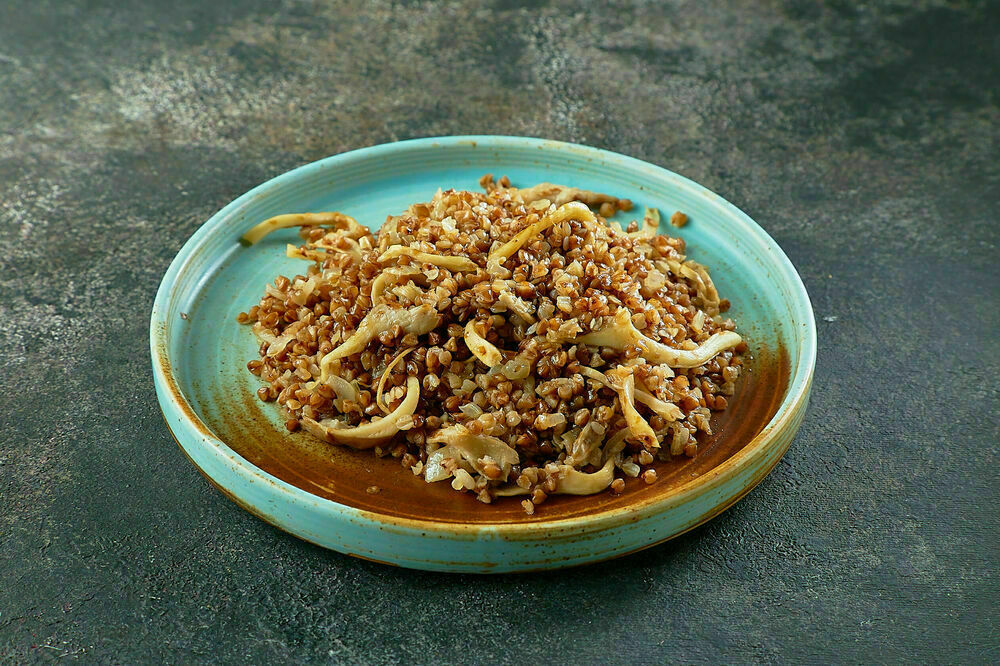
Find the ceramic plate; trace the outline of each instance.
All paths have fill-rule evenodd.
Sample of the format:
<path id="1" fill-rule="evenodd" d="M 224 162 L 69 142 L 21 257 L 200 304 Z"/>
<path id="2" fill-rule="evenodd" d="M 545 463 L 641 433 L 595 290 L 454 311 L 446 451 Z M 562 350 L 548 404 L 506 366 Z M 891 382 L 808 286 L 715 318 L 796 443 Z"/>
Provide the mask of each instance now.
<path id="1" fill-rule="evenodd" d="M 168 426 L 186 455 L 223 493 L 260 518 L 303 539 L 351 555 L 413 568 L 474 572 L 499 572 L 563 567 L 619 556 L 667 540 L 713 517 L 744 495 L 772 469 L 790 444 L 806 409 L 815 358 L 815 324 L 806 292 L 792 265 L 771 238 L 751 219 L 717 195 L 676 174 L 642 161 L 593 148 L 528 138 L 475 136 L 416 140 L 377 146 L 330 157 L 283 174 L 243 195 L 208 220 L 185 244 L 163 278 L 153 308 L 150 334 L 155 387 Z M 645 206 L 689 214 L 690 224 L 671 232 L 687 240 L 689 257 L 709 266 L 720 293 L 732 301 L 731 315 L 751 347 L 752 359 L 729 409 L 713 418 L 714 435 L 702 442 L 698 456 L 658 464 L 656 484 L 630 479 L 622 496 L 553 497 L 529 517 L 512 497 L 487 506 L 442 484 L 425 484 L 393 460 L 332 446 L 285 430 L 277 407 L 255 399 L 258 379 L 245 370 L 258 345 L 248 327 L 235 324 L 236 315 L 258 302 L 266 283 L 276 276 L 304 272 L 304 263 L 284 256 L 285 243 L 297 241 L 296 229 L 275 232 L 253 247 L 243 247 L 238 239 L 250 226 L 279 213 L 339 210 L 374 228 L 415 201 L 428 201 L 438 188 L 476 189 L 484 173 L 509 176 L 514 185 L 546 181 L 592 189 L 631 199 L 638 209 L 617 215 L 624 223 Z M 373 484 L 383 489 L 377 495 L 365 492 Z"/>

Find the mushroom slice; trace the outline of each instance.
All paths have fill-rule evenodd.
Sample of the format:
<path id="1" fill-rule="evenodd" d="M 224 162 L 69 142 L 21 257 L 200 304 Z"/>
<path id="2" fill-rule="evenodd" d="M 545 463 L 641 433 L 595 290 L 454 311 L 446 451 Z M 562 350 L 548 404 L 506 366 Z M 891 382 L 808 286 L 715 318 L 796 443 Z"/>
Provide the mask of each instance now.
<path id="1" fill-rule="evenodd" d="M 378 382 L 375 394 L 376 405 L 381 409 L 384 414 L 390 411 L 387 404 L 383 400 L 383 392 L 385 383 L 394 368 L 404 359 L 406 355 L 412 351 L 417 347 L 409 347 L 401 352 L 387 365 Z"/>
<path id="2" fill-rule="evenodd" d="M 469 272 L 477 270 L 477 264 L 467 257 L 434 254 L 406 246 L 396 245 L 389 248 L 378 257 L 379 262 L 387 261 L 402 256 L 406 256 L 422 263 L 426 263 L 445 268 L 453 272 Z"/>
<path id="3" fill-rule="evenodd" d="M 309 248 L 298 247 L 291 244 L 286 244 L 286 257 L 293 258 L 322 263 L 327 257 L 327 253 Z"/>
<path id="4" fill-rule="evenodd" d="M 592 473 L 585 473 L 566 465 L 560 465 L 560 475 L 556 483 L 555 494 L 586 495 L 595 494 L 607 488 L 613 482 L 614 458 L 609 458 L 600 470 Z"/>
<path id="5" fill-rule="evenodd" d="M 509 241 L 491 251 L 488 256 L 487 265 L 487 271 L 492 274 L 523 246 L 533 238 L 557 223 L 568 220 L 574 220 L 597 223 L 594 213 L 585 204 L 574 201 L 570 201 L 543 216 L 539 221 L 528 226 L 517 234 Z"/>
<path id="6" fill-rule="evenodd" d="M 517 194 L 525 204 L 540 200 L 546 199 L 559 206 L 569 202 L 581 202 L 591 207 L 597 207 L 604 203 L 609 203 L 619 207 L 624 201 L 610 195 L 551 183 L 543 182 L 530 187 L 516 190 Z"/>
<path id="7" fill-rule="evenodd" d="M 430 305 L 426 304 L 409 308 L 391 308 L 383 303 L 372 308 L 361 321 L 356 331 L 346 340 L 323 357 L 320 364 L 321 370 L 321 380 L 325 380 L 329 375 L 329 365 L 335 360 L 361 352 L 378 333 L 398 325 L 406 332 L 418 335 L 426 334 L 439 325 L 442 316 Z"/>
<path id="8" fill-rule="evenodd" d="M 651 411 L 669 421 L 675 421 L 683 418 L 683 413 L 677 405 L 660 400 L 647 391 L 636 388 L 634 390 L 635 401 L 646 405 Z M 595 369 L 587 367 L 580 367 L 580 373 L 584 376 L 602 383 L 606 386 L 615 390 L 611 380 L 603 373 Z"/>
<path id="9" fill-rule="evenodd" d="M 610 347 L 620 351 L 631 345 L 637 345 L 642 351 L 642 357 L 653 363 L 664 363 L 674 368 L 693 368 L 702 365 L 724 350 L 735 347 L 743 341 L 740 335 L 732 331 L 724 331 L 715 333 L 693 350 L 683 350 L 670 347 L 645 336 L 634 327 L 627 309 L 621 307 L 615 315 L 612 323 L 599 330 L 577 338 L 577 342 L 594 346 Z"/>
<path id="10" fill-rule="evenodd" d="M 336 374 L 331 374 L 326 379 L 324 383 L 328 385 L 335 393 L 337 397 L 334 406 L 341 412 L 345 411 L 342 407 L 344 401 L 349 401 L 358 402 L 360 392 L 356 384 L 348 381 Z"/>
<path id="11" fill-rule="evenodd" d="M 371 299 L 373 304 L 379 304 L 390 280 L 394 280 L 396 284 L 417 279 L 426 279 L 423 273 L 419 268 L 410 266 L 405 267 L 400 266 L 384 270 L 371 282 Z"/>
<path id="12" fill-rule="evenodd" d="M 303 213 L 279 215 L 268 219 L 251 228 L 241 237 L 241 241 L 248 245 L 255 244 L 268 234 L 276 230 L 298 226 L 310 226 L 331 225 L 349 232 L 362 235 L 367 234 L 368 230 L 351 217 L 338 212 L 322 212 L 318 213 Z"/>
<path id="13" fill-rule="evenodd" d="M 512 466 L 519 462 L 519 456 L 517 452 L 498 438 L 485 435 L 475 435 L 471 433 L 462 425 L 454 425 L 437 431 L 427 438 L 428 443 L 444 444 L 444 449 L 457 449 L 465 460 L 479 473 L 483 473 L 483 468 L 479 461 L 488 455 L 501 467 L 502 479 L 506 479 Z M 431 455 L 432 459 L 442 449 L 440 449 Z"/>
<path id="14" fill-rule="evenodd" d="M 629 371 L 627 375 L 622 376 L 626 368 L 617 368 L 610 372 L 611 386 L 618 394 L 624 417 L 634 439 L 648 450 L 659 448 L 660 444 L 654 431 L 645 419 L 640 415 L 635 407 L 635 398 L 634 377 Z"/>
<path id="15" fill-rule="evenodd" d="M 341 444 L 358 449 L 368 449 L 388 441 L 410 422 L 420 397 L 420 380 L 413 376 L 407 378 L 407 391 L 404 399 L 400 405 L 383 419 L 377 420 L 355 427 L 344 427 L 337 420 L 327 419 L 318 422 L 310 418 L 301 419 L 302 426 L 313 435 L 332 443 Z"/>
<path id="16" fill-rule="evenodd" d="M 658 209 L 646 207 L 644 215 L 642 228 L 634 232 L 627 234 L 632 238 L 636 240 L 653 238 L 656 235 L 660 221 L 660 215 Z"/>

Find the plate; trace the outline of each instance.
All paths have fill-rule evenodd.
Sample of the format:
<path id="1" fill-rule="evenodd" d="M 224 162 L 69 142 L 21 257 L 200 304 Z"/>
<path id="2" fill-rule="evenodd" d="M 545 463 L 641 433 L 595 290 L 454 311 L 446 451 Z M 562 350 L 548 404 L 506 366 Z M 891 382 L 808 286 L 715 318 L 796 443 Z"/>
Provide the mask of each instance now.
<path id="1" fill-rule="evenodd" d="M 764 478 L 788 448 L 806 410 L 817 345 L 813 313 L 801 279 L 777 244 L 750 218 L 716 194 L 670 171 L 626 156 L 579 145 L 519 137 L 471 136 L 421 139 L 371 147 L 330 157 L 285 173 L 239 197 L 207 221 L 184 245 L 163 277 L 152 311 L 150 334 L 155 389 L 168 427 L 186 455 L 222 493 L 258 517 L 303 539 L 354 556 L 419 569 L 471 572 L 503 572 L 564 567 L 620 556 L 661 542 L 699 525 L 729 507 Z M 278 275 L 304 272 L 304 263 L 284 256 L 285 243 L 297 241 L 296 229 L 275 232 L 253 247 L 242 247 L 238 239 L 250 226 L 279 213 L 339 210 L 374 228 L 415 201 L 429 201 L 438 188 L 475 189 L 484 173 L 509 176 L 514 185 L 547 181 L 605 192 L 663 212 L 684 211 L 691 221 L 675 233 L 688 241 L 688 257 L 708 265 L 721 294 L 733 302 L 731 314 L 751 348 L 752 358 L 728 410 L 713 417 L 713 436 L 702 442 L 698 456 L 657 464 L 658 481 L 652 485 L 630 478 L 622 496 L 553 497 L 529 517 L 512 497 L 487 506 L 443 483 L 427 484 L 392 460 L 321 443 L 302 433 L 288 434 L 276 406 L 255 399 L 258 379 L 245 370 L 258 345 L 247 327 L 235 324 L 236 315 L 258 301 L 266 283 Z"/>

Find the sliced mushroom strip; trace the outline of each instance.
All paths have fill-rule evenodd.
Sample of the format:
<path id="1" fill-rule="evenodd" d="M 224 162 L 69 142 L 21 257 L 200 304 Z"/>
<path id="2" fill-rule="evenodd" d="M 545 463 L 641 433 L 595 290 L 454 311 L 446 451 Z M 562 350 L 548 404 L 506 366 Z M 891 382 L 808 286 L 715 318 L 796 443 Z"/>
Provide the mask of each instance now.
<path id="1" fill-rule="evenodd" d="M 575 201 L 581 202 L 591 207 L 597 207 L 604 203 L 609 203 L 618 206 L 622 200 L 610 195 L 551 183 L 544 182 L 530 187 L 516 190 L 517 194 L 525 204 L 544 199 L 548 200 L 558 206 Z"/>
<path id="2" fill-rule="evenodd" d="M 290 244 L 286 244 L 286 257 L 322 263 L 328 256 L 325 252 L 307 248 L 303 248 Z"/>
<path id="3" fill-rule="evenodd" d="M 660 215 L 658 209 L 647 207 L 645 210 L 642 228 L 634 232 L 629 233 L 629 236 L 636 239 L 645 238 L 651 238 L 656 235 L 660 221 Z"/>
<path id="4" fill-rule="evenodd" d="M 378 382 L 375 394 L 376 405 L 381 409 L 384 414 L 390 411 L 387 404 L 383 400 L 383 392 L 385 383 L 395 367 L 397 365 L 402 362 L 406 355 L 415 349 L 415 347 L 409 347 L 401 352 L 387 365 Z"/>
<path id="5" fill-rule="evenodd" d="M 606 428 L 596 420 L 591 420 L 582 428 L 569 447 L 570 456 L 574 467 L 580 467 L 590 463 L 593 456 L 600 456 L 599 448 L 604 439 Z"/>
<path id="6" fill-rule="evenodd" d="M 400 266 L 383 270 L 371 283 L 371 299 L 373 304 L 381 303 L 384 292 L 388 288 L 390 280 L 398 284 L 419 279 L 426 282 L 426 276 L 419 268 L 410 266 L 406 267 Z"/>
<path id="7" fill-rule="evenodd" d="M 555 494 L 584 495 L 594 494 L 607 488 L 613 482 L 614 459 L 608 459 L 600 470 L 592 473 L 585 473 L 566 465 L 560 465 L 560 475 L 556 483 Z"/>
<path id="8" fill-rule="evenodd" d="M 674 368 L 693 368 L 704 364 L 723 351 L 738 346 L 743 339 L 734 331 L 724 331 L 715 333 L 693 350 L 676 349 L 646 337 L 635 328 L 628 312 L 625 308 L 620 308 L 615 315 L 612 323 L 599 330 L 577 338 L 577 342 L 594 346 L 608 347 L 621 351 L 630 345 L 637 345 L 642 351 L 641 356 L 648 361 L 655 363 L 664 363 Z"/>
<path id="9" fill-rule="evenodd" d="M 471 272 L 477 270 L 477 264 L 467 257 L 434 254 L 409 247 L 400 245 L 389 247 L 377 260 L 382 262 L 405 256 L 420 262 L 430 264 L 447 269 L 453 272 Z"/>
<path id="10" fill-rule="evenodd" d="M 351 217 L 338 212 L 322 212 L 318 213 L 303 213 L 279 215 L 268 219 L 254 226 L 241 237 L 242 242 L 248 245 L 253 245 L 275 230 L 299 226 L 312 226 L 331 225 L 352 233 L 367 234 L 368 230 Z"/>
<path id="11" fill-rule="evenodd" d="M 536 319 L 533 313 L 531 304 L 517 296 L 511 290 L 503 290 L 497 298 L 498 304 L 513 313 L 517 315 L 527 324 L 535 323 Z"/>
<path id="12" fill-rule="evenodd" d="M 640 415 L 635 407 L 635 398 L 634 377 L 630 372 L 623 377 L 615 376 L 613 370 L 610 374 L 611 386 L 618 394 L 623 414 L 633 439 L 641 444 L 647 450 L 656 449 L 660 447 L 657 436 L 647 421 Z"/>
<path id="13" fill-rule="evenodd" d="M 392 308 L 385 304 L 380 304 L 372 308 L 359 324 L 357 330 L 344 342 L 324 356 L 320 364 L 322 381 L 330 375 L 329 365 L 336 360 L 363 351 L 370 341 L 380 333 L 398 325 L 405 332 L 420 335 L 428 333 L 440 324 L 441 316 L 432 306 L 426 304 L 409 308 Z"/>
<path id="14" fill-rule="evenodd" d="M 648 392 L 641 389 L 634 388 L 635 401 L 646 405 L 651 411 L 669 421 L 675 421 L 683 418 L 683 412 L 677 405 L 660 400 Z M 580 373 L 584 376 L 602 383 L 609 388 L 615 390 L 610 379 L 603 373 L 595 369 L 587 367 L 580 367 Z"/>
<path id="15" fill-rule="evenodd" d="M 312 434 L 329 442 L 346 445 L 358 449 L 368 449 L 388 441 L 404 427 L 411 423 L 420 395 L 420 379 L 410 375 L 407 379 L 407 391 L 404 399 L 399 406 L 384 418 L 355 427 L 343 427 L 339 421 L 328 419 L 318 422 L 310 418 L 304 418 L 300 421 L 303 427 Z"/>
<path id="16" fill-rule="evenodd" d="M 479 473 L 484 473 L 484 465 L 480 462 L 483 458 L 490 457 L 500 467 L 501 475 L 498 479 L 505 480 L 509 474 L 512 466 L 519 463 L 519 456 L 517 452 L 498 438 L 485 435 L 475 435 L 471 433 L 462 425 L 455 425 L 437 431 L 427 438 L 427 442 L 433 444 L 444 444 L 446 448 L 457 449 L 465 460 Z M 431 458 L 438 453 L 436 451 Z"/>
<path id="17" fill-rule="evenodd" d="M 572 201 L 544 215 L 539 221 L 529 225 L 510 240 L 489 253 L 487 264 L 487 271 L 493 273 L 501 266 L 523 246 L 550 227 L 560 222 L 571 220 L 576 220 L 585 222 L 598 223 L 594 214 L 584 203 Z"/>

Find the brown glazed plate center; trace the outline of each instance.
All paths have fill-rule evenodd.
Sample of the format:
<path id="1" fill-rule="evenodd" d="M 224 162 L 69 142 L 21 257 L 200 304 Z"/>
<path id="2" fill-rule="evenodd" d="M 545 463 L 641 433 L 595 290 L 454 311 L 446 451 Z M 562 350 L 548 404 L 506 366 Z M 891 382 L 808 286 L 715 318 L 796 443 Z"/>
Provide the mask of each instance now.
<path id="1" fill-rule="evenodd" d="M 587 496 L 553 496 L 537 508 L 535 515 L 525 515 L 518 498 L 499 498 L 487 506 L 470 494 L 454 492 L 447 481 L 429 484 L 400 465 L 399 461 L 390 457 L 378 458 L 370 451 L 358 451 L 320 441 L 303 432 L 289 433 L 275 423 L 276 405 L 260 402 L 251 391 L 244 391 L 234 400 L 233 391 L 222 392 L 220 384 L 207 387 L 195 384 L 195 403 L 213 402 L 216 419 L 205 424 L 236 453 L 266 473 L 317 497 L 388 517 L 469 525 L 542 522 L 572 518 L 624 509 L 634 504 L 644 504 L 673 494 L 680 487 L 713 470 L 749 444 L 772 419 L 787 392 L 790 366 L 787 351 L 753 347 L 749 368 L 737 381 L 737 389 L 726 410 L 712 414 L 712 436 L 699 436 L 699 452 L 693 459 L 682 456 L 656 463 L 657 481 L 650 485 L 639 479 L 627 479 L 625 492 L 616 496 L 607 491 Z M 373 485 L 378 487 L 378 493 L 368 492 Z"/>

